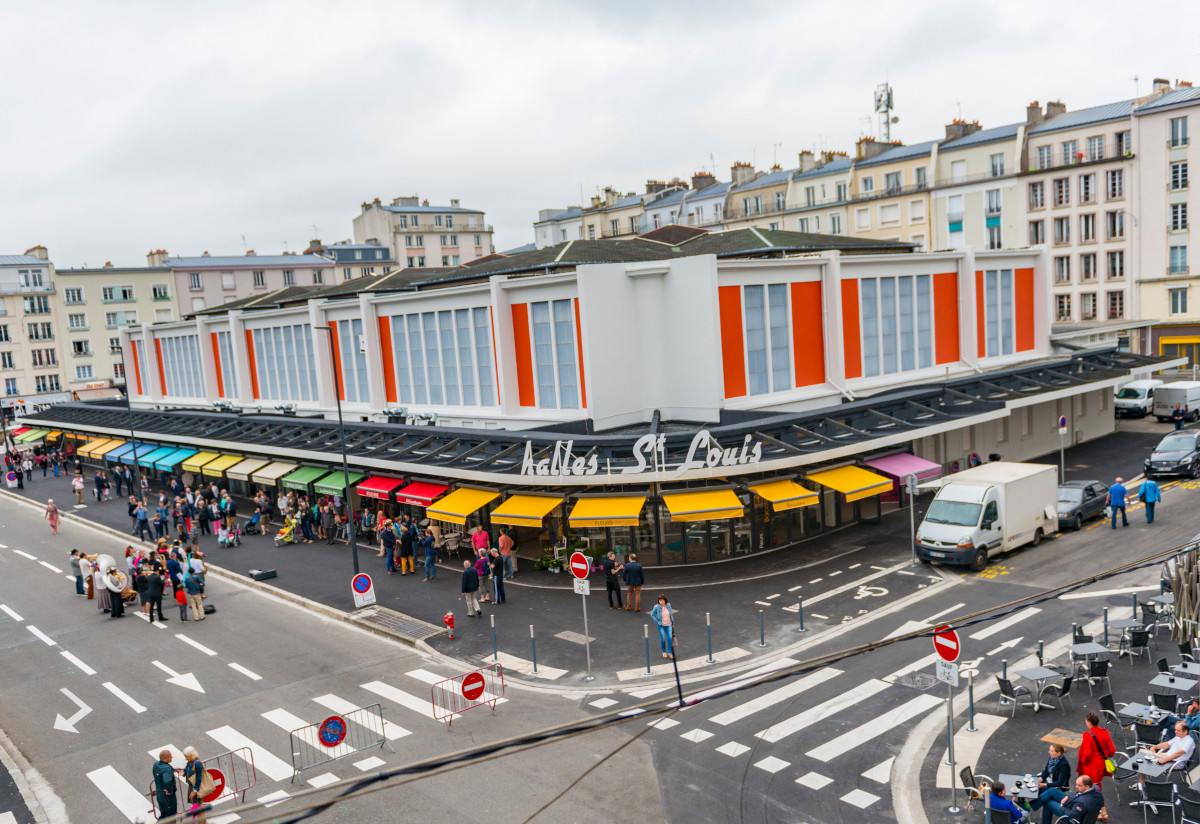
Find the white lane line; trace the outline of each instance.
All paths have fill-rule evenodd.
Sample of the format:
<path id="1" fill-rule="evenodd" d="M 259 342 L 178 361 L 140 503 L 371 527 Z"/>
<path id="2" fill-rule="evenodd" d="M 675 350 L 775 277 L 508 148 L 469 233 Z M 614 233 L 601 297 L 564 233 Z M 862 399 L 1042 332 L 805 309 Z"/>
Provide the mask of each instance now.
<path id="1" fill-rule="evenodd" d="M 766 606 L 771 606 L 772 604 L 768 601 L 755 600 L 757 601 L 753 602 L 757 605 Z"/>
<path id="2" fill-rule="evenodd" d="M 102 685 L 123 702 L 137 713 L 147 712 L 147 708 L 141 705 L 130 696 L 110 682 L 104 682 Z"/>
<path id="3" fill-rule="evenodd" d="M 747 672 L 735 679 L 687 696 L 689 702 L 700 701 L 742 689 L 756 678 L 798 663 L 794 658 L 782 657 Z M 678 705 L 677 700 L 672 706 Z"/>
<path id="4" fill-rule="evenodd" d="M 160 754 L 163 750 L 169 751 L 172 755 L 172 765 L 177 766 L 180 764 L 185 764 L 186 760 L 180 750 L 172 744 L 169 743 L 147 751 L 150 757 L 156 761 L 159 760 Z"/>
<path id="5" fill-rule="evenodd" d="M 781 593 L 778 593 L 767 596 L 767 600 L 771 600 L 780 597 Z"/>
<path id="6" fill-rule="evenodd" d="M 788 589 L 788 592 L 794 592 L 800 590 L 802 587 L 802 585 L 797 585 L 799 586 L 792 587 Z"/>
<path id="7" fill-rule="evenodd" d="M 254 672 L 239 664 L 230 662 L 228 666 L 238 672 L 255 681 L 261 680 L 262 677 Z"/>
<path id="8" fill-rule="evenodd" d="M 0 549 L 7 549 L 8 547 L 7 545 L 1 544 L 0 545 Z"/>
<path id="9" fill-rule="evenodd" d="M 908 664 L 882 679 L 891 683 L 907 673 L 921 670 L 939 660 L 940 656 L 936 653 L 933 653 Z"/>
<path id="10" fill-rule="evenodd" d="M 151 622 L 153 626 L 159 629 L 167 629 L 166 624 L 156 620 Z"/>
<path id="11" fill-rule="evenodd" d="M 148 809 L 149 800 L 141 791 L 126 780 L 110 764 L 88 773 L 87 777 L 108 799 L 130 823 L 143 821 Z"/>
<path id="12" fill-rule="evenodd" d="M 554 680 L 567 674 L 568 670 L 559 669 L 540 664 L 536 673 L 533 670 L 533 664 L 531 660 L 525 659 L 500 651 L 495 659 L 492 655 L 485 655 L 480 658 L 485 664 L 499 662 L 506 671 L 511 670 L 523 674 L 548 680 Z"/>
<path id="13" fill-rule="evenodd" d="M 861 562 L 857 563 L 856 563 L 849 566 L 848 569 L 854 569 L 858 568 L 862 566 Z"/>
<path id="14" fill-rule="evenodd" d="M 672 688 L 669 684 L 668 686 L 647 688 L 648 689 L 634 690 L 630 690 L 627 694 L 634 698 L 640 699 L 644 699 Z"/>
<path id="15" fill-rule="evenodd" d="M 218 654 L 215 651 L 193 640 L 187 636 L 182 634 L 175 634 L 178 639 L 209 656 L 215 656 Z"/>
<path id="16" fill-rule="evenodd" d="M 33 635 L 41 640 L 49 646 L 55 646 L 58 644 L 44 633 L 32 625 L 27 625 L 27 628 Z"/>
<path id="17" fill-rule="evenodd" d="M 14 550 L 15 553 L 24 557 L 31 560 L 38 561 L 37 557 L 29 553 L 25 552 L 21 550 Z"/>
<path id="18" fill-rule="evenodd" d="M 822 578 L 818 578 L 816 579 L 810 580 L 809 584 L 813 584 L 818 583 L 824 579 Z"/>
<path id="19" fill-rule="evenodd" d="M 736 742 L 729 742 L 716 748 L 716 752 L 721 753 L 730 757 L 736 757 L 750 750 L 750 747 L 741 744 Z"/>
<path id="20" fill-rule="evenodd" d="M 665 730 L 678 725 L 680 722 L 674 719 L 664 717 L 648 723 L 648 726 L 656 728 L 656 729 Z"/>
<path id="21" fill-rule="evenodd" d="M 928 629 L 931 625 L 921 622 L 909 620 L 895 630 L 888 634 L 883 640 L 886 640 L 913 632 Z"/>
<path id="22" fill-rule="evenodd" d="M 768 708 L 787 700 L 839 675 L 843 672 L 834 668 L 823 668 L 804 677 L 788 683 L 765 694 L 723 712 L 709 719 L 714 723 L 724 726 L 738 721 L 764 709 Z"/>
<path id="23" fill-rule="evenodd" d="M 289 793 L 281 790 L 267 795 L 256 800 L 265 807 L 273 806 L 282 802 L 291 797 Z"/>
<path id="24" fill-rule="evenodd" d="M 282 708 L 278 708 L 261 714 L 262 717 L 282 729 L 289 732 L 310 726 L 310 723 Z M 331 757 L 336 758 L 356 752 L 344 743 L 331 748 L 324 748 L 323 752 Z M 315 743 L 315 732 L 311 743 Z"/>
<path id="25" fill-rule="evenodd" d="M 981 640 L 996 634 L 1037 614 L 1042 610 L 1034 607 L 1029 607 L 1016 613 L 969 636 L 972 640 Z"/>
<path id="26" fill-rule="evenodd" d="M 837 570 L 829 573 L 829 577 L 833 577 L 842 574 L 842 570 Z"/>
<path id="27" fill-rule="evenodd" d="M 308 778 L 306 782 L 310 787 L 321 788 L 338 781 L 338 777 L 331 773 L 326 773 Z"/>
<path id="28" fill-rule="evenodd" d="M 345 700 L 331 694 L 327 694 L 313 699 L 317 703 L 336 713 L 344 715 L 358 709 L 352 702 Z M 395 740 L 411 734 L 409 731 L 385 719 L 383 723 L 383 734 L 387 740 Z M 375 716 L 368 716 L 367 723 L 362 725 L 378 734 Z"/>
<path id="29" fill-rule="evenodd" d="M 384 698 L 390 702 L 397 704 L 428 718 L 434 719 L 431 698 L 419 698 L 392 686 L 379 681 L 373 681 L 360 685 L 365 689 Z M 460 716 L 454 715 L 451 720 L 456 719 Z"/>
<path id="30" fill-rule="evenodd" d="M 874 739 L 941 703 L 942 699 L 935 695 L 919 695 L 900 706 L 872 719 L 870 724 L 837 737 L 807 752 L 807 756 L 826 763 L 854 748 Z"/>
<path id="31" fill-rule="evenodd" d="M 958 610 L 965 606 L 965 603 L 960 603 L 943 610 L 925 619 L 924 623 L 933 624 L 935 620 L 947 614 Z"/>
<path id="32" fill-rule="evenodd" d="M 813 604 L 846 591 L 852 590 L 907 566 L 909 562 L 905 562 L 881 569 L 876 572 L 848 582 L 838 587 L 821 593 L 806 600 L 806 604 Z"/>
<path id="33" fill-rule="evenodd" d="M 676 661 L 674 669 L 670 663 L 659 665 L 652 665 L 651 670 L 652 675 L 670 675 L 676 667 L 681 672 L 705 668 L 708 664 L 706 656 L 702 655 L 695 657 Z M 735 647 L 718 651 L 713 654 L 714 661 L 722 663 L 750 656 L 752 652 L 739 647 Z M 617 671 L 618 681 L 624 681 L 648 677 L 643 667 L 627 670 Z"/>
<path id="34" fill-rule="evenodd" d="M 897 574 L 911 576 L 916 575 L 916 573 L 908 570 L 900 570 Z"/>
<path id="35" fill-rule="evenodd" d="M 796 715 L 779 722 L 756 734 L 757 737 L 770 743 L 775 743 L 823 719 L 862 702 L 890 686 L 886 681 L 871 679 L 834 698 L 812 707 Z"/>
<path id="36" fill-rule="evenodd" d="M 21 616 L 8 606 L 4 605 L 0 605 L 0 609 L 15 621 L 20 622 L 24 621 L 23 617 Z"/>
<path id="37" fill-rule="evenodd" d="M 374 756 L 354 763 L 355 767 L 364 772 L 373 769 L 386 763 L 384 760 Z"/>
<path id="38" fill-rule="evenodd" d="M 712 737 L 713 733 L 708 732 L 702 729 L 695 729 L 681 735 L 682 738 L 696 743 L 700 743 L 707 739 Z"/>
<path id="39" fill-rule="evenodd" d="M 39 561 L 39 564 L 45 567 L 58 574 L 63 574 L 63 570 L 47 562 L 43 561 Z"/>
<path id="40" fill-rule="evenodd" d="M 1095 597 L 1101 597 L 1114 595 L 1129 594 L 1153 590 L 1157 591 L 1160 587 L 1157 585 L 1148 585 L 1106 590 L 1067 593 L 1059 596 L 1060 600 L 1068 600 Z"/>
<path id="41" fill-rule="evenodd" d="M 96 671 L 70 652 L 63 649 L 60 654 L 77 667 L 80 671 L 89 676 L 96 674 Z"/>
<path id="42" fill-rule="evenodd" d="M 279 781 L 292 778 L 293 772 L 291 765 L 229 726 L 224 726 L 207 731 L 207 735 L 215 740 L 227 750 L 234 751 L 244 748 L 250 749 L 256 771 L 266 773 L 272 780 Z"/>

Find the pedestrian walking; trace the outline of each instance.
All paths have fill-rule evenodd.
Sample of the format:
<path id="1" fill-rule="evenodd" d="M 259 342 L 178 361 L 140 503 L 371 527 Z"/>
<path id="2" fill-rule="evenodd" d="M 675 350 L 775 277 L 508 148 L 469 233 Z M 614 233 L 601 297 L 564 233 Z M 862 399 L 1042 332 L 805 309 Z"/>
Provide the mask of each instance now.
<path id="1" fill-rule="evenodd" d="M 502 604 L 506 602 L 506 596 L 504 584 L 504 577 L 505 564 L 503 556 L 501 556 L 498 549 L 494 548 L 490 550 L 490 566 L 493 588 L 493 599 L 495 604 Z"/>
<path id="2" fill-rule="evenodd" d="M 659 635 L 661 652 L 664 659 L 673 659 L 673 635 L 674 619 L 673 610 L 670 606 L 668 597 L 665 593 L 658 596 L 657 603 L 651 612 L 651 617 L 656 623 Z"/>
<path id="3" fill-rule="evenodd" d="M 436 579 L 436 563 L 438 550 L 432 532 L 426 528 L 420 542 L 419 546 L 423 553 L 426 577 L 422 581 L 428 581 Z"/>
<path id="4" fill-rule="evenodd" d="M 643 566 L 637 562 L 635 553 L 630 553 L 623 569 L 622 576 L 627 588 L 627 603 L 622 609 L 637 612 L 641 611 L 640 601 L 641 591 L 644 584 Z"/>
<path id="5" fill-rule="evenodd" d="M 77 549 L 72 549 L 70 553 L 70 562 L 72 573 L 75 579 L 76 594 L 80 597 L 86 597 L 84 586 L 81 561 L 80 555 Z"/>
<path id="6" fill-rule="evenodd" d="M 513 539 L 506 530 L 502 528 L 498 540 L 498 545 L 500 553 L 504 560 L 505 569 L 504 573 L 504 577 L 511 578 L 515 575 L 515 568 L 513 554 L 515 543 Z"/>
<path id="7" fill-rule="evenodd" d="M 1138 499 L 1144 504 L 1146 516 L 1146 520 L 1148 524 L 1154 522 L 1156 504 L 1162 500 L 1161 491 L 1156 481 L 1147 477 L 1139 488 Z"/>
<path id="8" fill-rule="evenodd" d="M 615 552 L 610 551 L 602 563 L 602 568 L 605 574 L 606 592 L 610 609 L 623 609 L 624 605 L 622 600 L 620 575 L 624 567 L 618 564 Z M 613 603 L 615 593 L 616 604 Z"/>
<path id="9" fill-rule="evenodd" d="M 72 489 L 76 495 L 77 505 L 83 505 L 83 492 L 85 485 L 84 479 L 81 474 L 76 474 L 72 479 Z"/>
<path id="10" fill-rule="evenodd" d="M 1129 525 L 1126 515 L 1126 508 L 1127 488 L 1122 484 L 1123 478 L 1117 477 L 1115 482 L 1109 489 L 1106 502 L 1111 509 L 1112 520 L 1111 525 L 1114 530 L 1116 527 L 1118 510 L 1125 528 Z"/>
<path id="11" fill-rule="evenodd" d="M 199 758 L 197 752 L 193 747 L 189 746 L 182 751 L 187 763 L 183 772 L 188 791 L 187 800 L 189 805 L 188 812 L 195 813 L 204 803 L 204 798 L 215 789 L 212 781 Z M 194 820 L 204 820 L 202 816 L 198 817 L 193 815 Z"/>
<path id="12" fill-rule="evenodd" d="M 22 461 L 22 467 L 24 471 L 26 480 L 32 481 L 33 465 L 33 461 L 27 452 Z"/>
<path id="13" fill-rule="evenodd" d="M 479 588 L 479 579 L 471 560 L 463 560 L 464 570 L 461 581 L 461 590 L 466 606 L 468 616 L 482 616 L 478 594 Z"/>
<path id="14" fill-rule="evenodd" d="M 1171 414 L 1171 418 L 1174 424 L 1174 429 L 1177 431 L 1182 429 L 1186 418 L 1186 414 L 1181 405 L 1177 403 Z"/>
<path id="15" fill-rule="evenodd" d="M 164 582 L 158 571 L 157 567 L 152 567 L 146 576 L 147 580 L 147 590 L 150 621 L 153 622 L 156 608 L 158 615 L 158 621 L 167 621 L 162 611 L 162 602 L 164 591 Z"/>
<path id="16" fill-rule="evenodd" d="M 152 772 L 155 790 L 155 799 L 157 804 L 158 820 L 167 819 L 177 815 L 176 776 L 176 770 L 171 766 L 172 754 L 169 749 L 163 749 L 159 755 L 159 760 L 155 762 Z"/>
<path id="17" fill-rule="evenodd" d="M 45 512 L 45 517 L 49 522 L 52 530 L 52 534 L 56 535 L 59 522 L 59 511 L 52 498 L 48 500 L 47 506 Z"/>

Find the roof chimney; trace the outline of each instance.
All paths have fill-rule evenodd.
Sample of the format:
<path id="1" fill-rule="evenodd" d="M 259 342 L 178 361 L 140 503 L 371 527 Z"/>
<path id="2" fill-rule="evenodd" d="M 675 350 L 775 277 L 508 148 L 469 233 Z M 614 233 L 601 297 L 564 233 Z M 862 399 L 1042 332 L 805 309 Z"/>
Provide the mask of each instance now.
<path id="1" fill-rule="evenodd" d="M 1161 91 L 1165 92 L 1170 90 L 1171 84 L 1168 79 L 1160 78 L 1155 78 L 1153 81 L 1153 90 L 1157 92 Z"/>
<path id="2" fill-rule="evenodd" d="M 598 195 L 592 195 L 591 198 L 591 204 L 590 208 L 595 209 L 599 208 L 602 203 L 602 198 Z"/>
<path id="3" fill-rule="evenodd" d="M 48 253 L 47 248 L 41 245 L 38 245 L 24 251 L 26 255 L 30 255 L 44 261 L 48 261 Z"/>
<path id="4" fill-rule="evenodd" d="M 806 172 L 816 167 L 815 157 L 813 151 L 805 150 L 799 153 L 799 172 Z"/>
<path id="5" fill-rule="evenodd" d="M 956 119 L 951 123 L 946 125 L 945 130 L 946 135 L 945 140 L 947 141 L 959 139 L 980 130 L 980 125 L 977 121 L 970 123 L 960 119 Z"/>
<path id="6" fill-rule="evenodd" d="M 715 176 L 708 172 L 697 172 L 692 175 L 691 182 L 692 189 L 697 191 L 716 184 Z"/>
<path id="7" fill-rule="evenodd" d="M 1039 124 L 1044 118 L 1044 116 L 1039 101 L 1032 101 L 1026 108 L 1026 126 L 1033 126 Z"/>
<path id="8" fill-rule="evenodd" d="M 740 185 L 746 182 L 753 180 L 755 176 L 753 167 L 749 163 L 741 162 L 735 162 L 731 168 L 731 181 L 734 186 Z"/>
<path id="9" fill-rule="evenodd" d="M 450 206 L 453 208 L 460 208 L 460 199 L 450 199 Z"/>
<path id="10" fill-rule="evenodd" d="M 150 251 L 147 255 L 147 265 L 152 268 L 157 267 L 163 267 L 168 254 L 163 250 L 159 249 Z"/>
<path id="11" fill-rule="evenodd" d="M 1045 120 L 1062 115 L 1066 112 L 1066 105 L 1061 101 L 1047 101 L 1045 112 Z"/>
<path id="12" fill-rule="evenodd" d="M 856 146 L 856 156 L 857 160 L 866 160 L 875 157 L 892 148 L 902 145 L 900 141 L 890 142 L 884 142 L 878 141 L 871 137 L 865 137 L 858 140 Z"/>
<path id="13" fill-rule="evenodd" d="M 666 187 L 665 181 L 647 180 L 645 186 L 645 194 L 654 194 L 663 191 Z"/>
<path id="14" fill-rule="evenodd" d="M 616 203 L 620 197 L 620 193 L 610 186 L 603 189 L 603 199 L 605 207 L 610 207 L 616 204 Z"/>

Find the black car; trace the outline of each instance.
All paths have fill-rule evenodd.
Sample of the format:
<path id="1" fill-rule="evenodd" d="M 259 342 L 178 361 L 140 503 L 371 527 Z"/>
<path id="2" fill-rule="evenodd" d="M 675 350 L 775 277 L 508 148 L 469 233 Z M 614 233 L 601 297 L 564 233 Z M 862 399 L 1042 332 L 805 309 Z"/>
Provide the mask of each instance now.
<path id="1" fill-rule="evenodd" d="M 1166 436 L 1155 448 L 1151 455 L 1145 462 L 1144 471 L 1147 478 L 1164 475 L 1179 475 L 1200 478 L 1200 432 L 1180 430 Z"/>
<path id="2" fill-rule="evenodd" d="M 1104 517 L 1106 506 L 1107 488 L 1102 482 L 1094 481 L 1070 481 L 1059 485 L 1057 496 L 1058 524 L 1060 529 L 1070 528 L 1077 530 L 1081 528 L 1084 521 L 1096 516 Z"/>

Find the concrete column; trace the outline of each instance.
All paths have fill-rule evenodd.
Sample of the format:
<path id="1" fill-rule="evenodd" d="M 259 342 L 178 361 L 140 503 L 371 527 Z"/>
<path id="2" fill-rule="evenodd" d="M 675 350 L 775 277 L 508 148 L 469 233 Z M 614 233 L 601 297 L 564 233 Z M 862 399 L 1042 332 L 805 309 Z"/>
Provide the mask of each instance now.
<path id="1" fill-rule="evenodd" d="M 959 306 L 960 356 L 963 362 L 978 369 L 980 361 L 978 354 L 977 301 L 979 297 L 976 288 L 976 267 L 974 249 L 968 246 L 962 252 L 959 267 Z"/>
<path id="2" fill-rule="evenodd" d="M 143 375 L 143 388 L 149 390 L 145 394 L 156 401 L 162 401 L 166 390 L 162 385 L 159 368 L 158 348 L 153 326 L 144 326 L 143 342 L 145 349 L 145 362 L 147 375 Z"/>
<path id="3" fill-rule="evenodd" d="M 377 412 L 388 405 L 385 388 L 382 354 L 382 346 L 390 346 L 390 341 L 382 341 L 380 337 L 377 307 L 363 294 L 359 294 L 360 315 L 363 323 L 363 334 L 366 344 L 366 352 L 365 356 L 367 369 L 369 390 L 369 402 L 373 411 Z"/>
<path id="4" fill-rule="evenodd" d="M 318 403 L 321 410 L 329 417 L 335 416 L 336 402 L 334 379 L 331 369 L 331 346 L 329 325 L 324 313 L 316 301 L 308 301 L 309 321 L 312 327 L 313 354 L 318 394 Z"/>
<path id="5" fill-rule="evenodd" d="M 497 398 L 499 405 L 499 414 L 503 416 L 517 415 L 520 409 L 515 358 L 515 347 L 512 324 L 511 303 L 508 293 L 502 286 L 507 279 L 502 276 L 495 276 L 490 279 L 491 297 L 491 318 L 495 345 L 493 354 L 498 378 L 497 389 Z"/>
<path id="6" fill-rule="evenodd" d="M 210 403 L 220 399 L 217 381 L 217 362 L 213 350 L 213 345 L 207 315 L 197 315 L 195 319 L 198 341 L 198 354 L 200 359 L 202 378 L 206 400 Z"/>
<path id="7" fill-rule="evenodd" d="M 253 406 L 259 402 L 254 399 L 249 366 L 250 355 L 247 349 L 244 318 L 241 312 L 232 311 L 228 313 L 231 335 L 231 348 L 235 355 L 235 366 L 238 384 L 238 391 L 236 397 L 229 400 L 243 407 Z"/>
<path id="8" fill-rule="evenodd" d="M 821 291 L 822 295 L 822 313 L 823 337 L 826 381 L 848 397 L 852 397 L 846 386 L 846 370 L 843 341 L 842 304 L 840 260 L 840 253 L 836 251 L 824 252 L 825 262 L 822 267 Z"/>

